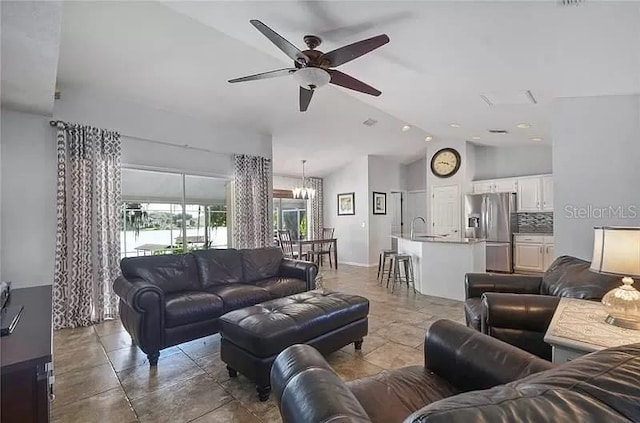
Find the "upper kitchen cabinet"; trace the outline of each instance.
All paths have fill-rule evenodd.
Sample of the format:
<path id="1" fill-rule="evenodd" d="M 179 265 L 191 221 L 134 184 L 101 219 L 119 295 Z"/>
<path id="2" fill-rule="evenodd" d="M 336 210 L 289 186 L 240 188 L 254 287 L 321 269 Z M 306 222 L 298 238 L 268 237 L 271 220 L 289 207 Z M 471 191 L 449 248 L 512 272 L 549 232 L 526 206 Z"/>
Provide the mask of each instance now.
<path id="1" fill-rule="evenodd" d="M 537 212 L 542 210 L 542 182 L 540 177 L 533 177 L 531 178 L 520 178 L 517 187 L 517 208 L 519 212 Z"/>
<path id="2" fill-rule="evenodd" d="M 494 182 L 492 181 L 477 181 L 479 182 L 474 182 L 472 183 L 473 193 L 476 194 L 480 194 L 489 193 L 493 192 Z"/>
<path id="3" fill-rule="evenodd" d="M 510 192 L 514 193 L 517 192 L 517 179 L 511 178 L 507 179 L 502 179 L 494 180 L 494 192 Z"/>
<path id="4" fill-rule="evenodd" d="M 553 211 L 553 178 L 550 176 L 543 176 L 542 179 L 542 211 Z"/>

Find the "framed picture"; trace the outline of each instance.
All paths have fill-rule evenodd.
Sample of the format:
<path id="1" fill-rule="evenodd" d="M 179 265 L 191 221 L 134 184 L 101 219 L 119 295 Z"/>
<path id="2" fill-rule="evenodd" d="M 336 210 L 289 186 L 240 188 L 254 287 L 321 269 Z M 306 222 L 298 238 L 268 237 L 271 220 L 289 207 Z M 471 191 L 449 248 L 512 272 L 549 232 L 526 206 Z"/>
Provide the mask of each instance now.
<path id="1" fill-rule="evenodd" d="M 349 193 L 343 193 L 337 195 L 337 213 L 340 217 L 340 215 L 355 215 L 355 192 Z"/>
<path id="2" fill-rule="evenodd" d="M 386 215 L 386 193 L 378 192 L 373 192 L 373 215 Z"/>

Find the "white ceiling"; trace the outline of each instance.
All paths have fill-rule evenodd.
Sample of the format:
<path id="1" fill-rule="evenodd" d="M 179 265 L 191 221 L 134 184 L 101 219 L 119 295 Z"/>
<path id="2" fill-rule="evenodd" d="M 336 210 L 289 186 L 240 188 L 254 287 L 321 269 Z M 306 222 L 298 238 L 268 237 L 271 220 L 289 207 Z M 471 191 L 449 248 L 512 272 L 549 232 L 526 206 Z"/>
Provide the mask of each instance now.
<path id="1" fill-rule="evenodd" d="M 321 176 L 363 154 L 387 155 L 406 162 L 423 154 L 427 132 L 439 140 L 469 140 L 480 135 L 479 143 L 494 145 L 519 145 L 538 135 L 550 143 L 551 101 L 553 97 L 640 93 L 640 2 L 599 2 L 587 0 L 578 6 L 562 7 L 555 1 L 516 2 L 342 1 L 314 2 L 239 1 L 227 2 L 65 2 L 58 75 L 60 88 L 71 87 L 108 93 L 170 111 L 232 125 L 247 127 L 273 134 L 274 170 L 281 174 L 299 174 L 299 159 L 307 158 L 308 174 Z M 307 113 L 298 112 L 297 87 L 291 79 L 283 78 L 231 85 L 226 82 L 229 78 L 290 66 L 290 60 L 247 22 L 253 18 L 259 19 L 301 48 L 303 34 L 318 34 L 325 40 L 319 49 L 325 52 L 352 42 L 382 33 L 390 35 L 391 43 L 339 68 L 383 91 L 378 99 L 334 86 L 319 89 Z M 487 106 L 479 94 L 495 91 L 509 93 L 531 89 L 539 103 L 535 105 Z M 509 129 L 510 135 L 488 135 L 488 128 Z M 370 129 L 360 123 L 370 117 L 380 122 Z M 399 132 L 406 121 L 415 127 L 407 133 Z M 515 129 L 521 121 L 534 125 L 529 129 Z M 450 128 L 449 122 L 458 122 L 461 128 Z"/>

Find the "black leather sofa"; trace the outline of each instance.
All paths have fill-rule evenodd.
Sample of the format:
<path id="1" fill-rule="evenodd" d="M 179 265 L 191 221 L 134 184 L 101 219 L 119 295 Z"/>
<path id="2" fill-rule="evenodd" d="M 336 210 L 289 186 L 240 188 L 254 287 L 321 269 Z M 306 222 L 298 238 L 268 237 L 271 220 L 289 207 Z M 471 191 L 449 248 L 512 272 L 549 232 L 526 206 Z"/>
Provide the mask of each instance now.
<path id="1" fill-rule="evenodd" d="M 508 344 L 451 321 L 439 320 L 432 325 L 425 338 L 425 365 L 387 371 L 362 379 L 343 383 L 320 354 L 310 346 L 296 345 L 284 350 L 276 359 L 271 373 L 272 386 L 284 423 L 348 422 L 353 423 L 467 423 L 471 422 L 494 423 L 548 422 L 615 423 L 640 422 L 640 343 L 597 352 L 556 367 L 552 364 Z"/>
<path id="2" fill-rule="evenodd" d="M 569 256 L 562 256 L 557 258 L 542 276 L 515 275 L 487 273 L 472 273 L 466 275 L 466 300 L 464 306 L 467 326 L 530 352 L 544 359 L 551 360 L 551 347 L 543 339 L 561 297 L 566 297 L 590 300 L 600 300 L 609 290 L 621 285 L 621 279 L 616 276 L 594 273 L 589 270 L 590 262 Z"/>
<path id="3" fill-rule="evenodd" d="M 238 250 L 233 249 L 203 250 L 183 255 L 164 255 L 124 258 L 120 263 L 122 274 L 114 283 L 114 291 L 120 298 L 120 315 L 122 323 L 134 341 L 147 355 L 151 365 L 157 365 L 160 350 L 181 343 L 216 333 L 219 329 L 219 317 L 228 312 L 277 298 L 315 289 L 317 265 L 307 262 L 285 259 L 280 248 L 270 248 Z"/>

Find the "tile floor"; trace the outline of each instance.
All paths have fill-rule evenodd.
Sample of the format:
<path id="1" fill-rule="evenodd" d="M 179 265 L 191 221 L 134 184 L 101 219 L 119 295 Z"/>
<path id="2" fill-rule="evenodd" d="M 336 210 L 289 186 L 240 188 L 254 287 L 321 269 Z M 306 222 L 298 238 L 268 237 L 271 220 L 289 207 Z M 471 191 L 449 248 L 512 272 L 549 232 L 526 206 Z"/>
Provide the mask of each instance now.
<path id="1" fill-rule="evenodd" d="M 274 401 L 258 402 L 253 384 L 241 375 L 236 379 L 230 379 L 219 356 L 219 336 L 215 335 L 179 345 L 162 351 L 158 366 L 150 368 L 143 353 L 131 344 L 131 340 L 118 321 L 111 321 L 93 327 L 61 330 L 54 333 L 55 399 L 52 404 L 52 422 L 98 422 L 105 423 L 152 422 L 194 423 L 245 422 L 281 422 L 279 412 Z M 349 380 L 375 374 L 384 370 L 422 363 L 425 330 L 437 319 L 446 318 L 463 322 L 463 310 L 461 302 L 414 294 L 403 287 L 392 293 L 376 281 L 376 269 L 341 266 L 339 271 L 324 269 L 324 281 L 326 288 L 364 296 L 370 300 L 369 335 L 365 338 L 362 351 L 356 352 L 352 344 L 330 355 L 328 360 L 342 379 Z"/>

